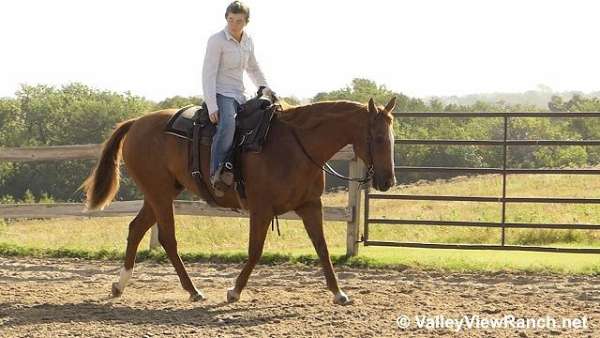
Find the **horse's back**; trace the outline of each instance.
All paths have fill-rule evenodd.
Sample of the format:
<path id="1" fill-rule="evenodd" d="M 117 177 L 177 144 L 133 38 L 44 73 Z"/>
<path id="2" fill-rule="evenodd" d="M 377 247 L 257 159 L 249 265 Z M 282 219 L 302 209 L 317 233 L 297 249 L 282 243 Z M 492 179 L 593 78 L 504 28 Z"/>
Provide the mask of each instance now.
<path id="1" fill-rule="evenodd" d="M 176 109 L 167 109 L 146 114 L 137 119 L 126 136 L 123 146 L 123 159 L 128 170 L 139 172 L 151 172 L 156 175 L 158 171 L 167 169 L 175 163 L 182 161 L 182 156 L 187 156 L 186 151 L 185 142 L 175 137 L 164 133 L 164 129 L 169 119 L 176 111 Z"/>

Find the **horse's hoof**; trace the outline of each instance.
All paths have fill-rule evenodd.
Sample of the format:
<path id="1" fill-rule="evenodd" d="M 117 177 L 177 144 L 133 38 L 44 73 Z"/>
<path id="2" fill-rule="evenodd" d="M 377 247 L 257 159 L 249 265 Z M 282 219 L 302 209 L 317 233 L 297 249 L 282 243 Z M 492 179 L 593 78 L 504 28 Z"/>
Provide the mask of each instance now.
<path id="1" fill-rule="evenodd" d="M 190 295 L 189 300 L 192 302 L 202 301 L 206 299 L 204 295 L 200 292 L 195 293 L 197 294 Z"/>
<path id="2" fill-rule="evenodd" d="M 119 284 L 115 282 L 115 283 L 112 284 L 111 292 L 113 297 L 119 297 L 121 296 L 123 291 L 120 289 L 119 288 Z"/>
<path id="3" fill-rule="evenodd" d="M 343 291 L 339 291 L 335 296 L 333 301 L 335 304 L 342 305 L 349 305 L 353 303 L 353 302 Z"/>
<path id="4" fill-rule="evenodd" d="M 237 302 L 240 298 L 240 294 L 236 292 L 234 288 L 232 288 L 227 291 L 227 301 L 228 303 L 232 303 Z"/>

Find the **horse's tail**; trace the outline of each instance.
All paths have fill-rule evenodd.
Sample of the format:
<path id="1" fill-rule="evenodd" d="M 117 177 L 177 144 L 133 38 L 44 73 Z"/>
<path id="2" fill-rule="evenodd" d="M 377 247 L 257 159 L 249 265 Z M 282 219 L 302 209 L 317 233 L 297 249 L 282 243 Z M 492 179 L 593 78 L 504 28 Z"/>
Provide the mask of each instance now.
<path id="1" fill-rule="evenodd" d="M 80 187 L 86 194 L 86 206 L 88 210 L 102 209 L 110 203 L 118 191 L 120 176 L 119 169 L 121 157 L 121 150 L 124 137 L 137 119 L 132 119 L 119 124 L 108 140 L 104 144 L 100 160 L 90 176 L 86 179 Z"/>

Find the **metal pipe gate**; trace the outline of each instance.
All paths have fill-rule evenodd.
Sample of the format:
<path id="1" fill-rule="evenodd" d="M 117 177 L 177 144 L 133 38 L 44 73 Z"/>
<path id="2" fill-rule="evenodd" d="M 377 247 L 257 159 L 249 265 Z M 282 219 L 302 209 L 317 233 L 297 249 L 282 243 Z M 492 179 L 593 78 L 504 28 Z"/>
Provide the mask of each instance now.
<path id="1" fill-rule="evenodd" d="M 600 198 L 543 198 L 507 197 L 506 187 L 507 175 L 530 174 L 561 174 L 594 175 L 600 174 L 600 170 L 594 169 L 515 169 L 507 167 L 508 147 L 519 146 L 548 146 L 575 145 L 600 146 L 600 140 L 559 141 L 555 140 L 508 140 L 509 118 L 532 117 L 589 118 L 600 117 L 600 112 L 495 112 L 491 113 L 459 112 L 427 112 L 425 113 L 394 113 L 395 118 L 418 117 L 434 117 L 455 118 L 459 117 L 482 118 L 503 118 L 503 140 L 440 140 L 406 139 L 396 140 L 394 144 L 427 145 L 467 145 L 502 146 L 503 164 L 501 168 L 424 167 L 395 166 L 396 172 L 444 172 L 467 173 L 502 174 L 502 195 L 497 197 L 417 195 L 385 194 L 371 193 L 368 189 L 365 193 L 364 210 L 364 234 L 362 240 L 365 246 L 389 246 L 450 249 L 520 250 L 528 251 L 585 253 L 600 253 L 600 248 L 566 248 L 538 246 L 507 245 L 505 228 L 551 229 L 600 229 L 600 224 L 568 224 L 524 223 L 506 222 L 506 203 L 547 203 L 600 204 Z M 383 199 L 423 201 L 459 201 L 497 203 L 501 203 L 501 218 L 499 222 L 440 221 L 430 220 L 395 219 L 370 218 L 369 213 L 370 200 L 383 200 Z M 501 229 L 500 244 L 461 244 L 406 242 L 375 240 L 369 238 L 369 224 L 406 224 L 440 226 L 492 227 Z"/>

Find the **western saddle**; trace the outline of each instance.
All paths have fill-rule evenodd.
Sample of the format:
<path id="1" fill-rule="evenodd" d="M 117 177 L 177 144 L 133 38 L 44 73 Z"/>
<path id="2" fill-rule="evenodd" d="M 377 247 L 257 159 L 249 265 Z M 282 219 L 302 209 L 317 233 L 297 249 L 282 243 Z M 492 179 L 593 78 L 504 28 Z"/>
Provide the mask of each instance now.
<path id="1" fill-rule="evenodd" d="M 263 144 L 267 141 L 268 134 L 272 120 L 281 109 L 276 97 L 272 94 L 270 99 L 262 93 L 264 88 L 260 87 L 256 96 L 240 106 L 236 116 L 236 128 L 233 145 L 227 155 L 223 166 L 223 170 L 233 171 L 236 188 L 241 198 L 245 198 L 244 178 L 242 176 L 240 156 L 241 152 L 261 152 Z M 169 120 L 163 132 L 188 140 L 191 148 L 191 173 L 200 189 L 204 187 L 200 166 L 200 145 L 211 145 L 213 136 L 216 132 L 216 125 L 210 122 L 207 107 L 205 103 L 201 106 L 191 105 L 180 108 Z"/>

